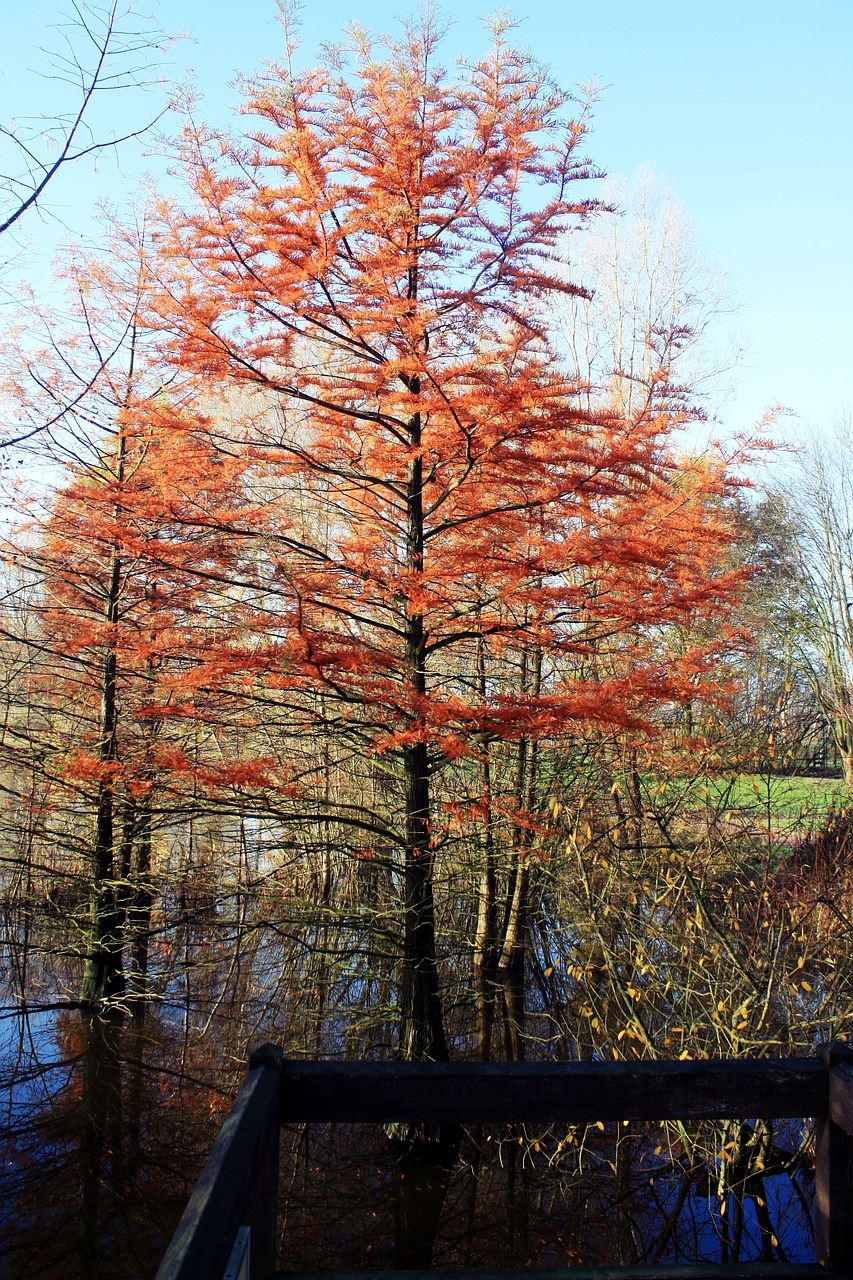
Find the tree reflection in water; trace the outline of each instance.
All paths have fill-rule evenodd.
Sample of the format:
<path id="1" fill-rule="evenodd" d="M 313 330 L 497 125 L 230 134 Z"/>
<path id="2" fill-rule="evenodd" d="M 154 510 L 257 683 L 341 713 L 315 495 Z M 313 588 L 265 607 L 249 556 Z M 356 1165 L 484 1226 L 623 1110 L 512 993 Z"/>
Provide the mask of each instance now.
<path id="1" fill-rule="evenodd" d="M 392 1159 L 379 1129 L 369 1126 L 306 1126 L 285 1131 L 280 1255 L 290 1267 L 345 1269 L 434 1266 L 439 1268 L 622 1265 L 640 1262 L 719 1262 L 724 1255 L 715 1171 L 698 1168 L 688 1176 L 660 1148 L 668 1139 L 662 1127 L 636 1124 L 575 1131 L 472 1127 L 465 1130 L 458 1160 L 449 1174 L 413 1162 L 410 1198 L 403 1209 L 399 1198 L 400 1178 L 410 1170 Z M 764 1206 L 757 1205 L 758 1187 L 743 1188 L 740 1239 L 729 1243 L 730 1261 L 756 1260 L 767 1256 L 760 1226 L 765 1211 L 772 1226 L 774 1256 L 797 1262 L 814 1259 L 808 1196 L 801 1203 L 786 1175 L 765 1177 L 760 1193 Z M 736 1217 L 737 1196 L 728 1195 L 728 1216 Z M 445 1201 L 438 1222 L 432 1217 L 438 1199 Z"/>
<path id="2" fill-rule="evenodd" d="M 103 1278 L 153 1275 L 231 1099 L 194 1074 L 199 1065 L 153 1017 L 134 1023 L 117 1012 L 104 1019 L 73 1010 L 50 1016 L 7 1018 L 2 1070 L 9 1097 L 2 1134 L 0 1182 L 0 1277 Z"/>
<path id="3" fill-rule="evenodd" d="M 393 961 L 374 917 L 361 932 L 351 918 L 336 926 L 292 920 L 292 928 L 270 923 L 271 901 L 186 904 L 152 941 L 152 985 L 158 1000 L 143 1016 L 129 1008 L 102 1020 L 68 1007 L 5 1017 L 1 1069 L 7 1093 L 2 1140 L 0 1277 L 152 1277 L 201 1166 L 244 1073 L 248 1046 L 266 1038 L 282 1045 L 287 1056 L 385 1056 L 394 1053 Z M 796 1122 L 754 1127 L 739 1122 L 696 1129 L 635 1124 L 570 1130 L 474 1126 L 427 1144 L 371 1126 L 304 1126 L 285 1129 L 282 1146 L 280 1260 L 288 1268 L 498 1267 L 811 1257 L 810 1174 L 796 1154 L 805 1132 Z M 22 935 L 8 930 L 3 968 L 5 1010 L 73 993 L 77 962 L 52 923 L 26 932 L 26 964 L 21 949 Z M 535 984 L 528 987 L 523 1029 L 527 1055 L 570 1056 L 565 1036 L 554 1040 L 554 1013 Z M 459 999 L 451 1025 L 459 1052 L 476 1040 L 474 1003 Z M 495 1044 L 510 1043 L 500 1022 L 508 1002 L 495 996 Z"/>

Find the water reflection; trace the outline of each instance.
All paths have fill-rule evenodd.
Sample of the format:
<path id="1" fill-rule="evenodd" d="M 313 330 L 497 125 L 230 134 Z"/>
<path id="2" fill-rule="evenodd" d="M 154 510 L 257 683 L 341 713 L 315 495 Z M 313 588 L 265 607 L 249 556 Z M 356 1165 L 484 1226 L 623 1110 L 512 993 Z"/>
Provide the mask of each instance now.
<path id="1" fill-rule="evenodd" d="M 25 932 L 9 930 L 2 961 L 6 1017 L 0 1024 L 0 1069 L 5 1092 L 0 1179 L 0 1277 L 127 1278 L 152 1277 L 242 1075 L 249 1045 L 270 1038 L 290 1056 L 392 1055 L 395 1041 L 394 953 L 375 903 L 366 922 L 354 910 L 366 899 L 362 882 L 355 884 L 350 914 L 317 920 L 274 894 L 218 896 L 203 887 L 163 900 L 150 943 L 152 1001 L 143 1018 L 117 1008 L 108 1019 L 91 1018 L 71 1006 L 78 964 L 56 921 L 28 921 Z M 287 1130 L 282 1146 L 280 1262 L 288 1268 L 520 1267 L 766 1259 L 807 1261 L 813 1258 L 810 1174 L 799 1154 L 804 1126 L 788 1122 L 774 1126 L 593 1126 L 576 1130 L 484 1127 L 434 1134 L 388 1132 L 378 1127 L 318 1126 Z M 508 1001 L 498 985 L 489 993 L 492 1045 L 477 1040 L 478 1012 L 465 987 L 464 940 L 458 956 L 443 956 L 457 1057 L 473 1051 L 566 1057 L 582 1050 L 563 1022 L 559 991 L 532 982 Z M 571 937 L 554 919 L 549 934 L 552 949 Z M 25 993 L 31 1012 L 16 1012 Z"/>
<path id="2" fill-rule="evenodd" d="M 633 1124 L 569 1130 L 473 1126 L 463 1131 L 389 1133 L 378 1126 L 304 1126 L 285 1130 L 279 1256 L 288 1268 L 542 1267 L 691 1261 L 808 1260 L 813 1256 L 808 1170 L 781 1165 L 802 1139 L 801 1127 L 788 1121 L 759 1135 L 747 1126 L 739 1136 L 742 1147 L 763 1140 L 767 1172 L 761 1178 L 731 1170 L 724 1202 L 719 1198 L 720 1169 L 731 1165 L 733 1129 L 721 1133 L 729 1163 L 703 1162 L 670 1127 Z M 42 1014 L 25 1033 L 23 1020 L 16 1021 L 16 1056 L 4 1058 L 4 1079 L 10 1087 L 2 1143 L 2 1277 L 152 1277 L 230 1098 L 209 1081 L 213 1038 L 193 1045 L 151 1015 L 142 1027 L 117 1015 L 107 1021 L 64 1010 L 49 1024 Z M 702 1134 L 689 1135 L 696 1151 L 714 1147 L 708 1125 Z"/>
<path id="3" fill-rule="evenodd" d="M 378 1128 L 367 1126 L 312 1126 L 288 1131 L 282 1173 L 286 1194 L 280 1233 L 280 1255 L 289 1267 L 340 1269 L 415 1267 L 539 1267 L 706 1262 L 768 1260 L 771 1242 L 774 1260 L 813 1261 L 810 1186 L 801 1173 L 795 1190 L 788 1174 L 775 1174 L 727 1199 L 728 1219 L 739 1222 L 726 1244 L 714 1168 L 698 1168 L 685 1174 L 661 1149 L 668 1136 L 662 1127 L 636 1124 L 573 1132 L 474 1127 L 465 1131 L 453 1171 L 412 1161 L 409 1200 L 402 1207 L 399 1190 L 411 1171 L 405 1162 L 397 1162 Z M 771 1236 L 762 1233 L 763 1219 L 771 1224 Z M 438 1202 L 444 1201 L 440 1215 L 433 1216 Z M 796 1134 L 777 1134 L 780 1142 Z"/>
<path id="4" fill-rule="evenodd" d="M 45 1014 L 39 1018 L 37 1032 L 29 1032 L 25 1016 L 14 1020 L 18 1053 L 4 1053 L 3 1072 L 9 1099 L 2 1135 L 2 1171 L 0 1175 L 1 1275 L 5 1277 L 109 1278 L 153 1275 L 187 1197 L 191 1183 L 213 1138 L 226 1100 L 175 1067 L 175 1046 L 157 1025 L 126 1025 L 119 1014 L 105 1020 L 74 1012 L 54 1014 L 49 1032 Z"/>
<path id="5" fill-rule="evenodd" d="M 447 1124 L 440 1126 L 389 1125 L 385 1127 L 386 1149 L 390 1171 L 394 1217 L 394 1266 L 399 1269 L 425 1269 L 431 1267 L 442 1211 L 462 1140 L 461 1125 Z"/>

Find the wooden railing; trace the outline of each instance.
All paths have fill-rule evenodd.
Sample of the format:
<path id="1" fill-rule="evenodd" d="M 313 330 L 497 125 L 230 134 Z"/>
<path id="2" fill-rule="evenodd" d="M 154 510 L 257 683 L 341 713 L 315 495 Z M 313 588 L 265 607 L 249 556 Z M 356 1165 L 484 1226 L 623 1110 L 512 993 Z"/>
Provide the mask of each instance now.
<path id="1" fill-rule="evenodd" d="M 815 1244 L 818 1266 L 764 1267 L 756 1265 L 665 1269 L 673 1278 L 699 1274 L 714 1276 L 853 1274 L 853 1050 L 833 1043 L 812 1058 L 713 1060 L 658 1062 L 486 1063 L 417 1063 L 283 1060 L 281 1049 L 266 1044 L 251 1054 L 248 1077 L 222 1129 L 157 1275 L 157 1280 L 270 1280 L 274 1277 L 279 1125 L 285 1122 L 562 1122 L 695 1120 L 813 1117 L 817 1120 L 815 1186 Z M 663 1273 L 664 1268 L 631 1268 L 631 1278 Z M 579 1278 L 596 1272 L 575 1270 L 558 1274 Z"/>

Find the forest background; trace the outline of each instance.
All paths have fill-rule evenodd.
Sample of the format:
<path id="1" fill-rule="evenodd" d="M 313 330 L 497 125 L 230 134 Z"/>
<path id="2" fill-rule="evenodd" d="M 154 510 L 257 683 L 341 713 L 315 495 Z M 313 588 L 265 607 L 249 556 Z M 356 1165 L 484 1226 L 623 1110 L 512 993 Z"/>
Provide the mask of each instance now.
<path id="1" fill-rule="evenodd" d="M 804 454 L 767 469 L 768 438 L 788 430 L 783 413 L 757 426 L 733 387 L 744 358 L 729 329 L 732 299 L 669 187 L 647 172 L 609 187 L 598 174 L 604 105 L 556 89 L 505 18 L 478 32 L 430 19 L 389 51 L 353 34 L 350 71 L 326 51 L 327 82 L 310 81 L 295 47 L 283 77 L 262 76 L 248 92 L 266 131 L 246 140 L 213 131 L 205 104 L 182 99 L 186 127 L 159 188 L 90 225 L 70 207 L 51 282 L 33 266 L 75 175 L 97 174 L 107 192 L 160 108 L 161 39 L 153 24 L 92 9 L 59 34 L 82 61 L 47 87 L 75 111 L 100 40 L 116 73 L 106 126 L 96 94 L 76 137 L 98 152 L 62 162 L 37 202 L 27 200 L 62 149 L 25 117 L 9 125 L 5 287 L 28 262 L 32 293 L 23 317 L 9 302 L 4 358 L 7 371 L 3 786 L 5 931 L 15 1079 L 45 1079 L 30 1019 L 83 1063 L 130 1017 L 136 1057 L 116 1069 L 118 1103 L 181 1058 L 173 1097 L 200 1102 L 184 1077 L 188 1063 L 218 1097 L 234 1076 L 199 1066 L 209 1045 L 234 1062 L 261 1033 L 308 1054 L 645 1057 L 806 1051 L 849 1022 L 847 795 L 851 769 L 850 449 L 839 404 L 832 297 L 843 297 L 843 252 L 803 301 L 766 228 L 791 239 L 795 213 L 767 217 L 760 241 L 785 294 L 755 331 L 785 367 L 766 399 L 804 402 L 797 375 L 808 364 L 809 411 L 823 414 Z M 804 1145 L 743 1131 L 670 1135 L 668 1177 L 716 1177 L 718 1239 L 740 1252 L 744 1202 L 753 1205 L 760 1256 L 780 1246 L 755 1184 L 770 1154 L 796 1187 Z M 663 106 L 647 80 L 641 100 L 709 165 L 690 112 Z M 752 158 L 812 127 L 778 100 Z M 106 1092 L 82 1071 L 82 1091 L 100 1100 L 86 1141 L 106 1160 Z M 650 1252 L 678 1239 L 665 1200 L 640 1231 Z M 807 100 L 835 110 L 844 92 L 820 43 L 820 90 Z M 824 200 L 810 254 L 832 246 L 832 201 Z M 539 1154 L 582 1163 L 583 1142 L 561 1140 Z M 80 1247 L 98 1251 L 96 1191 Z M 729 1197 L 742 1208 L 740 1235 L 725 1224 Z M 779 24 L 752 37 L 796 46 Z M 115 100 L 129 121 L 114 149 Z M 453 67 L 469 43 L 485 62 Z M 69 1094 L 46 1089 L 53 1119 Z"/>

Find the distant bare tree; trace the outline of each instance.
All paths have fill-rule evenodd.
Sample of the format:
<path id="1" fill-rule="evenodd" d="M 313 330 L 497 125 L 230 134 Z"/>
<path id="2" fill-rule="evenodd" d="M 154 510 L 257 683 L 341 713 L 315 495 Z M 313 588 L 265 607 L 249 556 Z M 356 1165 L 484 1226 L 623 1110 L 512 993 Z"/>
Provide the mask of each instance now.
<path id="1" fill-rule="evenodd" d="M 102 101 L 120 91 L 149 88 L 155 83 L 155 66 L 166 42 L 163 35 L 148 21 L 134 14 L 132 5 L 113 0 L 103 8 L 72 1 L 70 14 L 54 28 L 60 37 L 57 49 L 48 51 L 49 79 L 67 85 L 67 106 L 52 116 L 33 115 L 0 126 L 0 235 L 8 231 L 39 204 L 46 190 L 62 170 L 145 134 L 164 113 L 160 109 L 124 132 L 116 132 L 99 108 Z"/>
<path id="2" fill-rule="evenodd" d="M 727 281 L 707 256 L 677 197 L 655 173 L 642 170 L 628 183 L 609 182 L 605 190 L 606 200 L 616 211 L 616 217 L 599 218 L 566 244 L 566 269 L 571 278 L 582 281 L 589 294 L 568 296 L 557 313 L 558 330 L 579 378 L 589 385 L 590 398 L 614 400 L 626 414 L 642 412 L 647 401 L 665 387 L 668 399 L 679 393 L 693 405 L 710 406 L 724 394 L 724 375 L 737 361 L 737 352 L 721 349 L 713 331 L 715 320 L 734 310 Z"/>
<path id="3" fill-rule="evenodd" d="M 823 438 L 815 433 L 811 444 L 801 453 L 796 474 L 784 490 L 799 531 L 800 614 L 797 638 L 800 659 L 815 696 L 829 724 L 843 762 L 847 783 L 853 787 L 853 421 L 847 412 Z"/>

